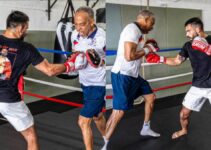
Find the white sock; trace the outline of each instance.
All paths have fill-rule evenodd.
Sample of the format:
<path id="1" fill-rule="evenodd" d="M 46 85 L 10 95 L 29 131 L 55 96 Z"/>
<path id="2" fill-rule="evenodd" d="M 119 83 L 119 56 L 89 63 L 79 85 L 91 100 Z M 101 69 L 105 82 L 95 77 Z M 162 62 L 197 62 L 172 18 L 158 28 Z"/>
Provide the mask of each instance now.
<path id="1" fill-rule="evenodd" d="M 156 137 L 160 137 L 160 134 L 153 131 L 150 127 L 150 121 L 146 122 L 144 122 L 143 127 L 140 133 L 142 136 L 149 136 Z"/>
<path id="2" fill-rule="evenodd" d="M 107 137 L 103 136 L 104 141 L 104 145 L 101 150 L 107 150 L 107 147 L 109 140 L 105 138 Z"/>
<path id="3" fill-rule="evenodd" d="M 150 121 L 145 122 L 143 124 L 143 128 L 148 128 L 146 129 L 150 128 Z"/>
<path id="4" fill-rule="evenodd" d="M 105 143 L 108 143 L 109 139 L 108 141 L 105 136 L 102 136 Z"/>

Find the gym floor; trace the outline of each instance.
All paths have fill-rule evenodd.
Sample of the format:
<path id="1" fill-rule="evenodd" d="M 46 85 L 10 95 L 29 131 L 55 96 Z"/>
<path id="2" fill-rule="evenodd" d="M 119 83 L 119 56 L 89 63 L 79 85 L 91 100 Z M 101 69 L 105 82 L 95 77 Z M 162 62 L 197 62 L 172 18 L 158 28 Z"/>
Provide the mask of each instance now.
<path id="1" fill-rule="evenodd" d="M 190 119 L 189 134 L 173 141 L 171 138 L 172 133 L 180 128 L 179 119 L 179 113 L 181 108 L 181 104 L 184 94 L 180 94 L 180 95 L 163 98 L 157 100 L 151 123 L 152 128 L 156 131 L 161 133 L 161 138 L 140 137 L 139 132 L 143 123 L 144 111 L 144 104 L 139 105 L 126 113 L 123 119 L 112 137 L 108 146 L 108 150 L 179 150 L 209 150 L 211 146 L 211 132 L 210 127 L 211 121 L 210 117 L 211 111 L 209 102 L 206 102 L 200 113 L 193 112 Z M 81 109 L 47 101 L 42 100 L 37 102 L 33 102 L 28 105 L 31 111 L 34 116 L 41 150 L 83 150 L 84 147 L 80 130 L 77 123 L 80 110 Z M 14 130 L 12 126 L 4 121 L 0 121 L 0 138 L 1 150 L 22 150 L 26 149 L 26 144 L 21 135 Z M 104 143 L 103 140 L 93 123 L 94 141 L 94 150 L 100 150 Z M 67 99 L 71 96 L 74 102 L 81 103 L 82 95 L 80 92 L 71 92 L 73 93 L 63 94 L 54 98 Z M 106 117 L 110 116 L 111 110 L 106 112 Z"/>

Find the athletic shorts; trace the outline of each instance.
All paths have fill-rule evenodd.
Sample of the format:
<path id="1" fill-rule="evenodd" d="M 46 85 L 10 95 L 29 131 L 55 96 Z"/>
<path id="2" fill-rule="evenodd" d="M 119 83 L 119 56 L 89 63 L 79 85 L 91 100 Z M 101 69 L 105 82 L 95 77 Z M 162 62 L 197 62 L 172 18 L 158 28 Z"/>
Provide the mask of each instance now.
<path id="1" fill-rule="evenodd" d="M 211 104 L 211 88 L 200 88 L 192 86 L 187 93 L 184 99 L 182 104 L 187 108 L 194 111 L 200 111 L 203 105 L 207 99 L 208 99 Z"/>
<path id="2" fill-rule="evenodd" d="M 111 74 L 111 78 L 113 91 L 113 109 L 120 110 L 128 110 L 132 108 L 133 108 L 133 104 L 135 99 L 142 95 L 146 95 L 154 93 L 153 92 L 148 82 L 139 76 L 136 78 L 118 73 L 117 74 L 112 72 Z"/>
<path id="3" fill-rule="evenodd" d="M 82 85 L 83 95 L 84 106 L 81 110 L 80 115 L 85 117 L 88 118 L 98 117 L 98 115 L 102 110 L 105 105 L 105 86 L 86 86 Z"/>
<path id="4" fill-rule="evenodd" d="M 12 103 L 0 103 L 0 112 L 16 130 L 20 132 L 21 131 L 23 131 L 27 129 L 33 125 L 34 125 L 34 120 L 32 115 L 25 103 L 22 101 L 18 102 Z"/>

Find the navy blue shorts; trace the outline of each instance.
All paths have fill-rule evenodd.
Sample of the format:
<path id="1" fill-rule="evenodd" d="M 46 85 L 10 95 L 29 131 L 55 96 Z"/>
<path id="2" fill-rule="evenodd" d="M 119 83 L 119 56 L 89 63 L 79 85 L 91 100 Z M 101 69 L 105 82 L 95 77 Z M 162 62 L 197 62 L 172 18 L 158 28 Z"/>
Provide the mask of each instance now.
<path id="1" fill-rule="evenodd" d="M 133 108 L 133 104 L 135 99 L 142 95 L 152 94 L 153 92 L 148 82 L 139 76 L 136 78 L 118 73 L 111 73 L 111 78 L 113 90 L 113 109 L 120 110 L 128 110 L 132 108 Z"/>
<path id="2" fill-rule="evenodd" d="M 93 118 L 94 116 L 97 117 L 98 115 L 102 110 L 105 105 L 105 99 L 104 101 L 105 93 L 105 86 L 87 86 L 81 85 L 83 92 L 83 96 L 84 106 L 81 110 L 80 115 L 89 118 Z"/>

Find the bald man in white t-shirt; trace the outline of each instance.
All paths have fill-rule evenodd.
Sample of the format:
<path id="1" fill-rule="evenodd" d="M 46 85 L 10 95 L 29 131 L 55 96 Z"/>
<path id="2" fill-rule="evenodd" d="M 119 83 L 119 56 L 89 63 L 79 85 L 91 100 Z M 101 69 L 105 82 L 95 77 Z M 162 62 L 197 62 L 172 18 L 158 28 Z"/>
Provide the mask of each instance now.
<path id="1" fill-rule="evenodd" d="M 136 98 L 140 96 L 143 96 L 145 100 L 145 114 L 143 127 L 140 133 L 143 136 L 147 136 L 158 137 L 161 135 L 153 131 L 150 127 L 150 120 L 154 105 L 155 95 L 152 90 L 148 82 L 139 76 L 141 65 L 141 58 L 146 55 L 150 52 L 155 52 L 157 48 L 150 44 L 145 44 L 144 34 L 146 34 L 153 29 L 153 27 L 155 20 L 153 13 L 147 10 L 143 10 L 138 14 L 136 22 L 128 24 L 121 33 L 118 47 L 117 56 L 113 67 L 111 71 L 111 78 L 113 90 L 113 109 L 112 113 L 107 122 L 106 127 L 106 143 L 102 149 L 106 150 L 108 142 L 115 129 L 115 128 L 123 116 L 125 111 L 130 109 L 133 107 L 133 103 Z"/>

